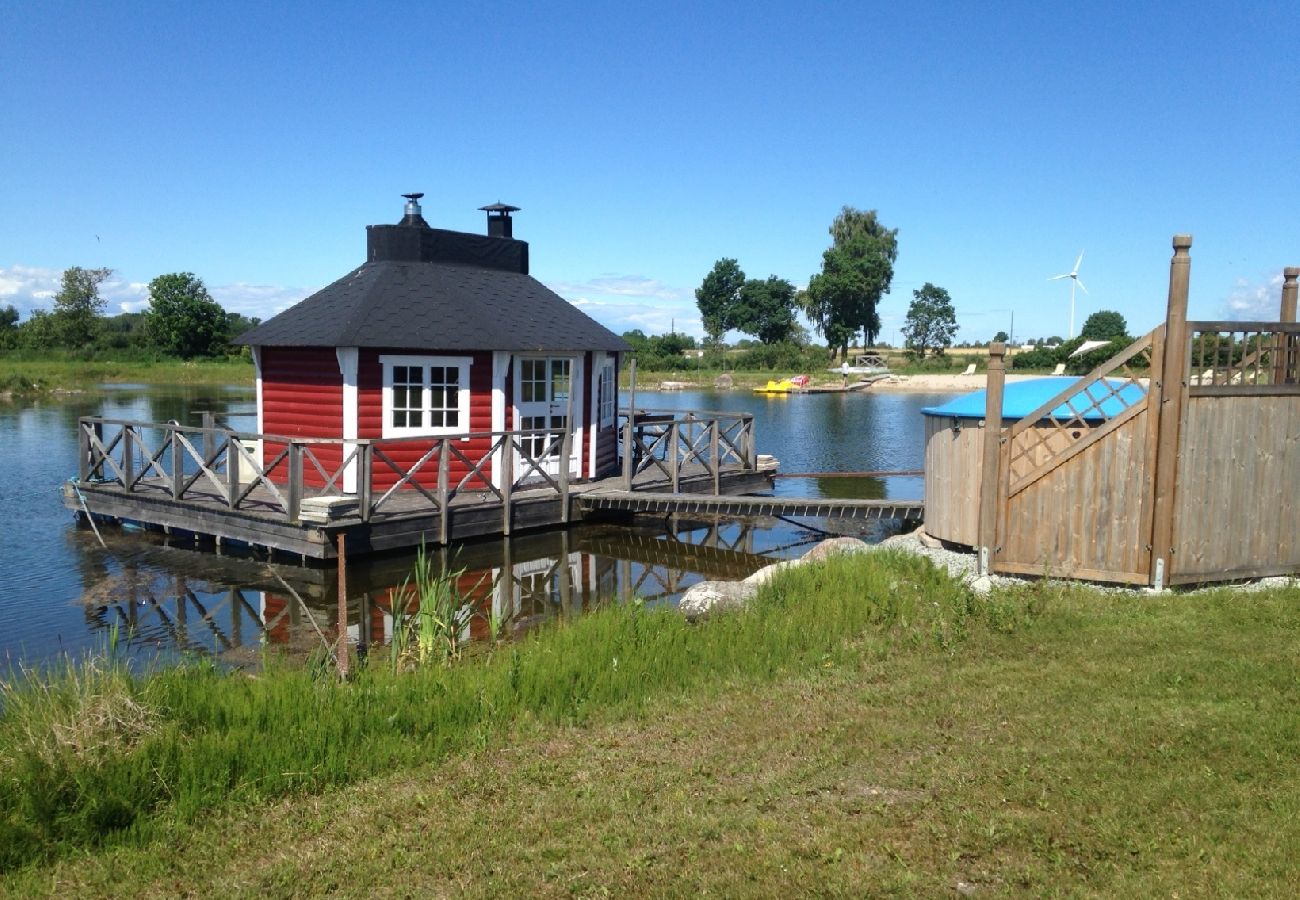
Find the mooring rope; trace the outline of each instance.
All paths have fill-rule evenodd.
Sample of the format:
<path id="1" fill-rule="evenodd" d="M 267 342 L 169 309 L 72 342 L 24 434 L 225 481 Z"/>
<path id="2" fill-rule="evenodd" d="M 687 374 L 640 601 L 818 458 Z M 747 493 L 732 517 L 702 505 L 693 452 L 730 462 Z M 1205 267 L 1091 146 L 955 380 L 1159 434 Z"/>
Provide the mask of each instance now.
<path id="1" fill-rule="evenodd" d="M 107 550 L 107 546 L 98 529 L 93 516 L 90 512 L 84 496 L 79 488 L 79 479 L 75 477 L 69 479 L 69 483 L 73 486 L 74 490 L 77 495 L 84 514 L 100 544 L 103 549 Z"/>

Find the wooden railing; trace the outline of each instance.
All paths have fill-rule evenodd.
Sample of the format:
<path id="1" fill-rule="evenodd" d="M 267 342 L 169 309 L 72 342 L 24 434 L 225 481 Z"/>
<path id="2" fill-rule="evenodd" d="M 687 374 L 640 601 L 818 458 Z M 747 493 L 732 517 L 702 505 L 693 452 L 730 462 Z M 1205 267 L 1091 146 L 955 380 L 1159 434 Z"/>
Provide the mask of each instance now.
<path id="1" fill-rule="evenodd" d="M 440 514 L 441 539 L 447 538 L 448 507 L 461 493 L 478 492 L 484 500 L 494 498 L 502 505 L 504 533 L 508 534 L 514 493 L 560 496 L 566 519 L 572 476 L 573 435 L 567 431 L 527 430 L 462 434 L 438 437 L 375 439 L 306 438 L 243 432 L 208 424 L 200 427 L 85 416 L 79 420 L 79 479 L 85 483 L 116 483 L 128 493 L 162 493 L 174 500 L 213 501 L 231 510 L 269 512 L 292 522 L 301 521 L 305 499 L 343 496 L 356 502 L 355 515 L 365 522 L 381 512 L 412 511 L 411 500 Z M 632 460 L 625 472 L 629 488 L 636 473 L 658 468 L 677 490 L 683 469 L 695 462 L 712 477 L 716 494 L 723 466 L 730 464 L 747 471 L 756 469 L 752 415 L 638 409 L 634 417 L 623 411 L 624 459 Z M 399 462 L 397 448 L 408 458 L 413 447 L 420 453 L 414 464 Z"/>
<path id="2" fill-rule="evenodd" d="M 1194 395 L 1300 393 L 1300 324 L 1288 322 L 1190 321 L 1186 323 L 1188 333 L 1187 366 L 1187 384 Z"/>
<path id="3" fill-rule="evenodd" d="M 633 414 L 623 414 L 622 443 L 623 472 L 626 490 L 634 489 L 636 475 L 646 471 L 657 471 L 668 479 L 674 492 L 679 492 L 682 472 L 692 464 L 699 464 L 712 480 L 714 494 L 720 494 L 721 468 L 730 462 L 743 471 L 756 471 L 757 463 L 752 414 L 637 408 Z"/>

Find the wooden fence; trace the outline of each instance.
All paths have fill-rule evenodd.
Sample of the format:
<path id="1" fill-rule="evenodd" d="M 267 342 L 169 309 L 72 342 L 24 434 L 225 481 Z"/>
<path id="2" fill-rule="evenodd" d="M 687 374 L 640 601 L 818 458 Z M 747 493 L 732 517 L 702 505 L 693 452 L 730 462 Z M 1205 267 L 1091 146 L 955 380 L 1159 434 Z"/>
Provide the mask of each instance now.
<path id="1" fill-rule="evenodd" d="M 978 542 L 983 566 L 996 572 L 1055 575 L 1133 584 L 1197 583 L 1300 572 L 1297 489 L 1300 485 L 1300 325 L 1295 324 L 1298 268 L 1286 268 L 1279 322 L 1186 321 L 1191 238 L 1175 236 L 1166 322 L 1016 422 L 1001 428 L 1005 347 L 991 346 L 980 480 Z"/>

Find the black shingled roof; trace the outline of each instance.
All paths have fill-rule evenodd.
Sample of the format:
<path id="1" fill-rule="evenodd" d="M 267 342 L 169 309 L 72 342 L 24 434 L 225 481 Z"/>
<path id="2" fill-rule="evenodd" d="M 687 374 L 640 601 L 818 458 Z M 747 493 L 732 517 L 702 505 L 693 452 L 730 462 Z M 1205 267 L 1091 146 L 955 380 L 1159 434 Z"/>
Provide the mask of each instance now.
<path id="1" fill-rule="evenodd" d="M 426 350 L 584 351 L 589 350 L 628 351 L 629 345 L 528 274 L 528 244 L 504 234 L 488 236 L 431 228 L 419 213 L 418 194 L 409 195 L 403 219 L 399 224 L 367 226 L 367 262 L 337 281 L 240 336 L 235 343 L 259 346 L 372 347 Z M 518 209 L 500 204 L 489 208 L 489 226 L 492 211 Z"/>
<path id="2" fill-rule="evenodd" d="M 488 350 L 535 351 L 590 350 L 627 351 L 627 343 L 529 275 L 457 264 L 385 261 L 366 263 L 332 284 L 240 336 L 236 343 L 263 346 L 381 347 L 438 350 Z"/>

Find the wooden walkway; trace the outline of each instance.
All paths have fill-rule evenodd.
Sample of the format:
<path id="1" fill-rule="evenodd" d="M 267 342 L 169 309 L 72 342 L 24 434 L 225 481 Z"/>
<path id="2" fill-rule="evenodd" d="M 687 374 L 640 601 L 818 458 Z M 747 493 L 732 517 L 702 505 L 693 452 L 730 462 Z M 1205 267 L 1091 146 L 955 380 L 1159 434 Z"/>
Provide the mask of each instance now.
<path id="1" fill-rule="evenodd" d="M 920 520 L 923 515 L 923 503 L 918 500 L 868 500 L 801 498 L 764 496 L 735 496 L 687 495 L 647 491 L 593 490 L 578 497 L 579 508 L 585 513 L 601 510 L 617 510 L 639 513 L 669 513 L 702 514 L 733 517 L 756 516 L 801 516 L 827 518 Z"/>
<path id="2" fill-rule="evenodd" d="M 226 497 L 215 490 L 190 490 L 182 500 L 172 500 L 169 481 L 162 479 L 139 479 L 128 493 L 118 481 L 67 483 L 64 489 L 64 506 L 102 518 L 117 519 L 171 532 L 188 532 L 220 543 L 230 541 L 315 559 L 335 558 L 337 534 L 344 533 L 348 556 L 415 547 L 423 542 L 438 543 L 441 534 L 450 542 L 562 525 L 581 519 L 589 511 L 610 509 L 598 504 L 582 506 L 584 496 L 624 482 L 621 476 L 570 485 L 567 500 L 548 487 L 515 489 L 508 524 L 501 500 L 490 491 L 461 492 L 449 500 L 445 531 L 441 514 L 416 491 L 399 493 L 366 523 L 355 513 L 324 523 L 288 522 L 271 494 L 263 488 L 255 488 L 237 510 L 228 508 Z M 769 475 L 732 466 L 724 466 L 720 475 L 722 490 L 743 493 L 771 490 Z M 677 497 L 685 498 L 695 492 L 713 490 L 713 476 L 701 467 L 682 466 Z M 666 479 L 642 472 L 633 484 L 661 495 L 671 487 Z"/>

